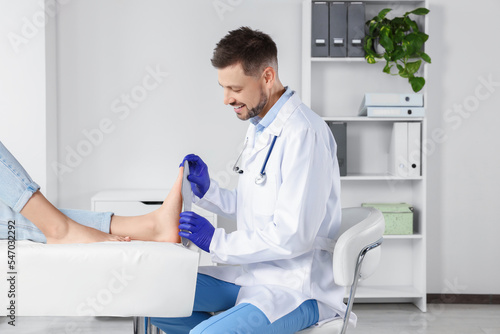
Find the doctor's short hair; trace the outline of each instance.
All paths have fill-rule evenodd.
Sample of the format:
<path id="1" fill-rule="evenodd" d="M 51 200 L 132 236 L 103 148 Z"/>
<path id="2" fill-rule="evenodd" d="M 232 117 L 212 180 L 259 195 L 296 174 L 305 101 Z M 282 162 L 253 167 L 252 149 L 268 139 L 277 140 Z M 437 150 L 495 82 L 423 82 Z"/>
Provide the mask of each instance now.
<path id="1" fill-rule="evenodd" d="M 275 43 L 270 36 L 260 31 L 245 27 L 241 27 L 231 31 L 217 43 L 211 61 L 213 66 L 218 69 L 223 69 L 241 62 L 245 75 L 252 76 L 259 76 L 266 67 L 272 67 L 276 72 L 278 71 L 277 48 Z"/>

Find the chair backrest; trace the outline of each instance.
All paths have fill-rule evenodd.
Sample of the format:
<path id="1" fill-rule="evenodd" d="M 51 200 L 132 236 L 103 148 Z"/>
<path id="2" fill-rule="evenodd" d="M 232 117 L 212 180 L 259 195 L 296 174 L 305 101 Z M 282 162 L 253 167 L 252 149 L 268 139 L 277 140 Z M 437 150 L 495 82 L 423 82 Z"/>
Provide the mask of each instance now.
<path id="1" fill-rule="evenodd" d="M 360 252 L 369 245 L 377 242 L 382 238 L 385 228 L 385 221 L 383 215 L 378 209 L 367 207 L 342 208 L 342 221 L 340 229 L 337 235 L 337 239 L 333 256 L 333 270 L 335 283 L 342 286 L 350 286 L 354 283 L 356 266 Z M 380 259 L 380 247 L 377 247 L 367 253 L 360 269 L 360 277 L 365 278 L 371 275 L 377 267 Z"/>
<path id="2" fill-rule="evenodd" d="M 385 230 L 385 221 L 381 212 L 377 209 L 366 207 L 342 208 L 342 220 L 340 228 L 335 237 L 336 241 L 333 254 L 333 271 L 335 283 L 342 286 L 350 287 L 350 291 L 346 310 L 341 324 L 337 321 L 332 321 L 320 327 L 305 329 L 296 333 L 336 333 L 345 334 L 348 326 L 357 287 L 358 278 L 366 278 L 374 272 L 380 259 L 380 246 L 383 240 L 383 234 Z"/>

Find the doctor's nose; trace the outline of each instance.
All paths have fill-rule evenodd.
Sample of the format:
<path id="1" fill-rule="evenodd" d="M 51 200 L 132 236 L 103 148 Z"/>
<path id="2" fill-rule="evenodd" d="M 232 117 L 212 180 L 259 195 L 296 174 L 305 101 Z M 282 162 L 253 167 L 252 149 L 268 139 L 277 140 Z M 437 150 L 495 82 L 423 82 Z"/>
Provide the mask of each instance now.
<path id="1" fill-rule="evenodd" d="M 236 102 L 236 99 L 231 96 L 230 95 L 229 93 L 225 92 L 224 95 L 224 97 L 223 101 L 225 105 L 228 105 L 233 103 Z"/>

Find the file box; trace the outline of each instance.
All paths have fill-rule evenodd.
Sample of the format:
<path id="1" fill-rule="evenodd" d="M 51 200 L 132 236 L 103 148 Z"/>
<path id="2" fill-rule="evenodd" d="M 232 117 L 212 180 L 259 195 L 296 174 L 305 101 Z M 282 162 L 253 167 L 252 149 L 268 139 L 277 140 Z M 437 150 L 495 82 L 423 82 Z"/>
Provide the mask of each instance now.
<path id="1" fill-rule="evenodd" d="M 406 203 L 363 203 L 362 206 L 365 207 L 372 207 L 380 210 L 383 214 L 385 221 L 385 235 L 409 235 L 413 234 L 413 207 Z"/>

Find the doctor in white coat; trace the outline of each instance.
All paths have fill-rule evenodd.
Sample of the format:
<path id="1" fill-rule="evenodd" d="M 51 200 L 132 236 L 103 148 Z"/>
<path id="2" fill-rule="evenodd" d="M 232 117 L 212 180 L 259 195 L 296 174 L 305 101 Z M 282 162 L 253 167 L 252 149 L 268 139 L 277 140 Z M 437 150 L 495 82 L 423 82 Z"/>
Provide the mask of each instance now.
<path id="1" fill-rule="evenodd" d="M 220 228 L 215 229 L 206 219 L 192 212 L 181 213 L 179 234 L 210 253 L 214 262 L 238 266 L 221 266 L 200 268 L 192 317 L 175 319 L 153 318 L 153 323 L 168 333 L 292 333 L 315 324 L 344 314 L 345 306 L 343 300 L 344 289 L 334 284 L 332 270 L 333 239 L 340 225 L 341 216 L 339 171 L 334 138 L 326 123 L 303 103 L 295 92 L 281 84 L 277 73 L 277 47 L 269 35 L 243 27 L 228 33 L 217 45 L 211 62 L 218 71 L 218 80 L 224 91 L 224 103 L 233 107 L 237 117 L 242 120 L 250 120 L 243 150 L 234 168 L 239 175 L 238 187 L 234 190 L 223 189 L 209 177 L 208 168 L 201 158 L 195 155 L 187 155 L 191 173 L 188 178 L 191 183 L 196 204 L 219 215 L 234 219 L 237 223 L 237 230 L 229 234 Z M 216 311 L 225 311 L 212 317 Z"/>

